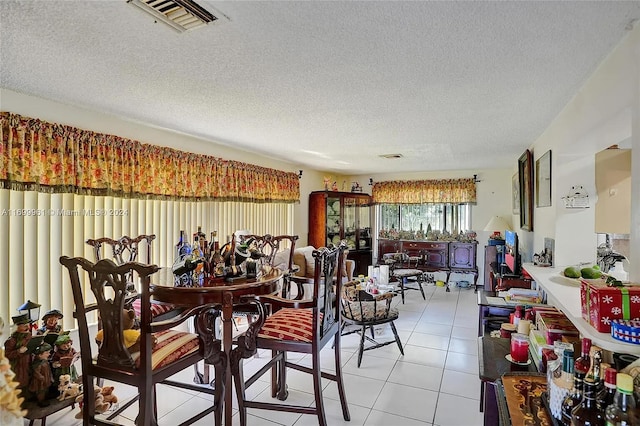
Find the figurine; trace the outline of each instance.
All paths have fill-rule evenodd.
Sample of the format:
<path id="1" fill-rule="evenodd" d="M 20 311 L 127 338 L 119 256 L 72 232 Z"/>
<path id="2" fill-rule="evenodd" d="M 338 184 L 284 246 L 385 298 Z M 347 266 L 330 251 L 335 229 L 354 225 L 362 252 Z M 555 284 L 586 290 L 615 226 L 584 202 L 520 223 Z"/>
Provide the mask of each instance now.
<path id="1" fill-rule="evenodd" d="M 63 314 L 57 309 L 53 309 L 45 313 L 42 319 L 42 326 L 36 331 L 36 335 L 45 335 L 50 333 L 59 334 L 62 330 L 62 326 L 58 324 L 58 321 L 63 318 Z"/>
<path id="2" fill-rule="evenodd" d="M 323 180 L 325 191 L 327 191 L 329 190 L 330 178 L 325 176 Z"/>
<path id="3" fill-rule="evenodd" d="M 61 334 L 56 340 L 54 344 L 55 348 L 54 352 L 51 358 L 55 382 L 58 383 L 62 375 L 69 375 L 71 380 L 74 381 L 78 378 L 77 370 L 73 364 L 78 358 L 79 353 L 72 347 L 73 342 L 68 334 Z"/>
<path id="4" fill-rule="evenodd" d="M 338 188 L 337 181 L 334 181 L 332 185 L 332 191 L 338 191 Z"/>
<path id="5" fill-rule="evenodd" d="M 37 401 L 37 405 L 41 407 L 45 407 L 49 405 L 49 401 L 47 399 L 50 387 L 53 382 L 53 378 L 49 362 L 52 348 L 50 344 L 46 343 L 43 343 L 34 349 L 34 355 L 35 357 L 31 365 L 31 370 L 32 376 L 28 388 L 31 393 L 35 395 Z"/>
<path id="6" fill-rule="evenodd" d="M 12 317 L 13 323 L 16 329 L 4 343 L 5 351 L 5 355 L 9 360 L 11 368 L 15 374 L 15 381 L 19 382 L 18 389 L 26 388 L 29 384 L 29 370 L 31 362 L 31 355 L 27 350 L 27 345 L 31 339 L 32 335 L 30 329 L 31 325 L 31 321 L 27 313 Z"/>
<path id="7" fill-rule="evenodd" d="M 9 360 L 5 357 L 2 349 L 0 349 L 0 396 L 0 424 L 7 426 L 22 426 L 24 422 L 23 418 L 27 411 L 21 409 L 24 398 L 18 395 L 22 392 L 17 388 L 19 383 L 14 380 L 15 375 L 10 367 Z M 2 335 L 4 327 L 4 321 L 0 316 L 0 335 Z"/>

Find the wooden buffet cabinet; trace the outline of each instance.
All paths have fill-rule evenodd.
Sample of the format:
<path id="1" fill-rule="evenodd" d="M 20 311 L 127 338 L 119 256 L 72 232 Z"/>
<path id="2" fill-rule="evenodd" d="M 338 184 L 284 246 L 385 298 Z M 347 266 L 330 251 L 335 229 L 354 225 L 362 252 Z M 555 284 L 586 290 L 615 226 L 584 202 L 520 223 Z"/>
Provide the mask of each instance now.
<path id="1" fill-rule="evenodd" d="M 378 259 L 380 260 L 385 253 L 392 253 L 403 252 L 411 257 L 418 257 L 417 268 L 430 272 L 439 271 L 469 273 L 473 273 L 476 281 L 478 272 L 476 263 L 477 245 L 477 241 L 466 242 L 456 241 L 434 241 L 400 240 L 378 239 Z"/>
<path id="2" fill-rule="evenodd" d="M 321 247 L 344 240 L 347 242 L 349 251 L 348 258 L 355 261 L 355 276 L 360 274 L 367 275 L 368 266 L 372 264 L 371 209 L 371 198 L 368 194 L 331 191 L 313 191 L 309 197 L 309 228 L 308 243 L 315 247 Z"/>

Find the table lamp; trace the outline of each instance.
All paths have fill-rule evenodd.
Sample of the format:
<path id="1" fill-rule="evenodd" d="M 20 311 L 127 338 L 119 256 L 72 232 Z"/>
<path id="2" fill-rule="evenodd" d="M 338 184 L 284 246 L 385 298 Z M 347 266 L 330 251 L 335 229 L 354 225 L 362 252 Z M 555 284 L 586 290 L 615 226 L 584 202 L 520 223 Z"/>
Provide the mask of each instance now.
<path id="1" fill-rule="evenodd" d="M 503 239 L 502 234 L 503 230 L 511 230 L 511 226 L 502 218 L 499 216 L 493 216 L 486 226 L 484 227 L 483 231 L 493 232 L 490 238 L 493 239 Z"/>

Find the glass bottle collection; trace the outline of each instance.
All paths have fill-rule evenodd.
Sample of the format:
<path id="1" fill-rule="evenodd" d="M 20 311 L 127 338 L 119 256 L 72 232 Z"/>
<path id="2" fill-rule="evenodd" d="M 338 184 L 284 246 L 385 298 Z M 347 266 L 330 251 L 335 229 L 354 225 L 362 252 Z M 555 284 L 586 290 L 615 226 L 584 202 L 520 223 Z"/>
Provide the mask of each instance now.
<path id="1" fill-rule="evenodd" d="M 221 248 L 217 238 L 217 231 L 211 232 L 209 241 L 199 225 L 192 237 L 193 244 L 189 244 L 186 239 L 185 231 L 181 229 L 178 242 L 175 247 L 175 258 L 172 270 L 174 277 L 174 285 L 184 287 L 195 287 L 205 285 L 205 281 L 227 278 L 231 278 L 243 275 L 242 267 L 236 264 L 236 242 L 235 235 L 230 236 L 230 241 Z"/>
<path id="2" fill-rule="evenodd" d="M 572 350 L 565 350 L 562 365 L 562 376 L 554 379 L 555 384 L 558 389 L 566 388 L 568 382 L 573 381 L 573 385 L 562 401 L 560 411 L 560 416 L 553 414 L 556 418 L 561 417 L 558 423 L 567 426 L 621 426 L 640 425 L 640 414 L 636 409 L 636 404 L 634 394 L 633 379 L 630 375 L 617 372 L 615 368 L 609 367 L 601 374 L 602 349 L 592 345 L 591 339 L 583 338 L 581 344 L 581 355 L 571 363 Z"/>

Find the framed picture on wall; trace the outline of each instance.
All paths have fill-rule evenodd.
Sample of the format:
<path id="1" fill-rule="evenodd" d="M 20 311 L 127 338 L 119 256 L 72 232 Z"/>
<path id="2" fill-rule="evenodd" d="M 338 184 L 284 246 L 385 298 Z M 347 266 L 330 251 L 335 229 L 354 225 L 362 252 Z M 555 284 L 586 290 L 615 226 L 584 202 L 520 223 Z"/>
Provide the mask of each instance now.
<path id="1" fill-rule="evenodd" d="M 551 206 L 551 150 L 549 150 L 536 161 L 536 167 L 535 171 L 536 179 L 536 207 L 546 207 Z"/>
<path id="2" fill-rule="evenodd" d="M 520 199 L 519 178 L 518 173 L 515 173 L 512 178 L 512 214 L 516 215 L 520 215 Z"/>
<path id="3" fill-rule="evenodd" d="M 518 161 L 519 191 L 520 189 L 520 228 L 527 231 L 533 231 L 533 158 L 531 150 L 526 150 L 521 156 Z"/>

